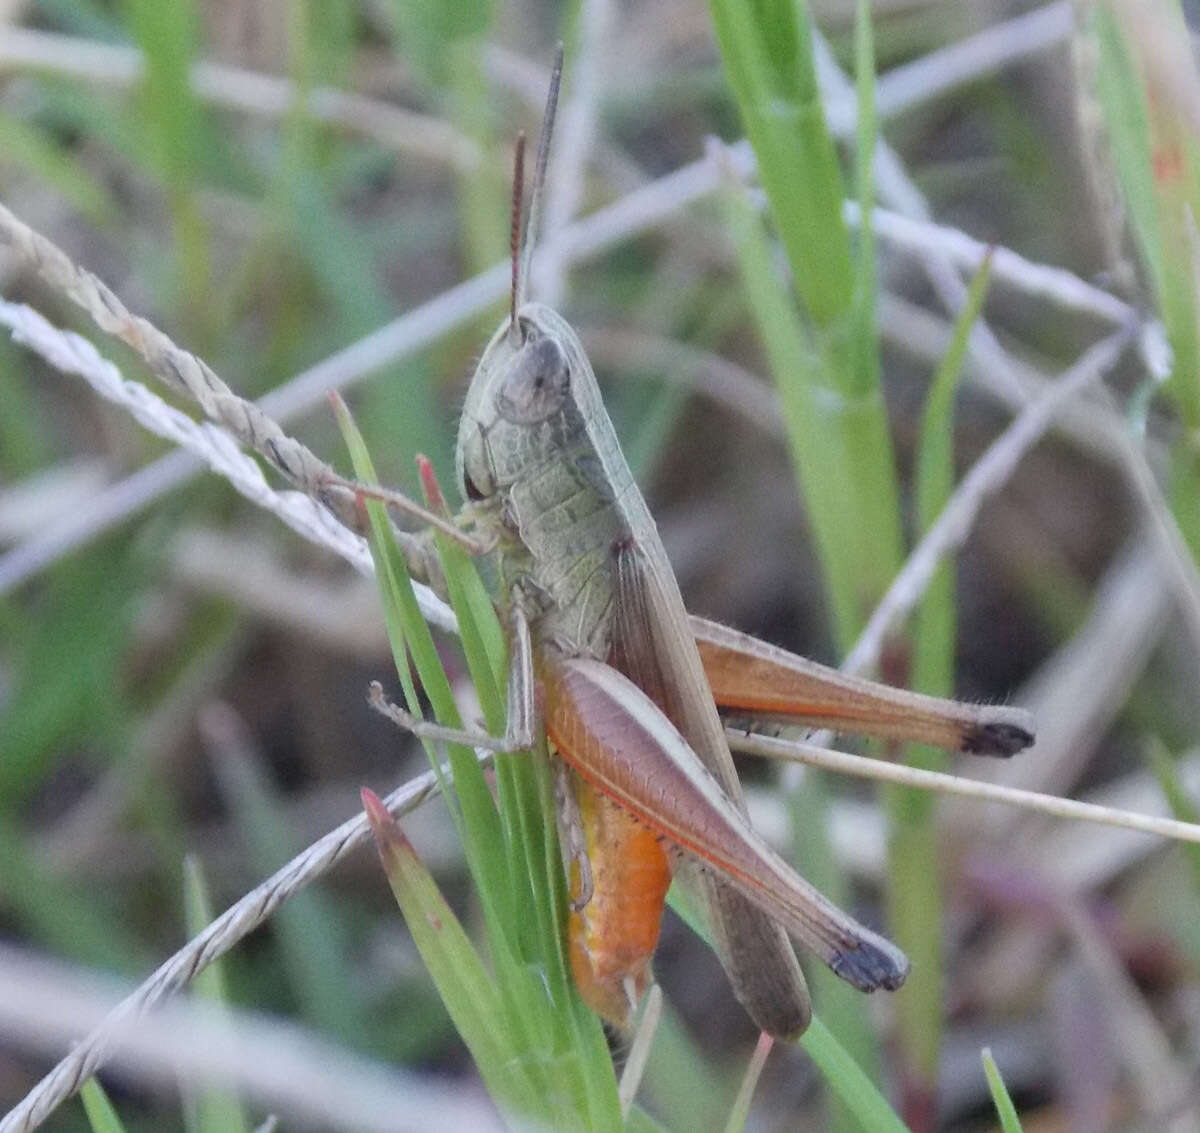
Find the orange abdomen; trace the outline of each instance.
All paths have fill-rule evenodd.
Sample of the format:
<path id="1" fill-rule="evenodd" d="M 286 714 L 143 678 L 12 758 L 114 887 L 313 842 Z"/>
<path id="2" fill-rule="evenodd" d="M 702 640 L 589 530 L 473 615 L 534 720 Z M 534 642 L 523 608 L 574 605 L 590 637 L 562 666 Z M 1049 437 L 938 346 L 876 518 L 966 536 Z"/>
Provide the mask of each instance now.
<path id="1" fill-rule="evenodd" d="M 667 892 L 671 878 L 668 856 L 657 836 L 624 809 L 601 794 L 576 774 L 572 774 L 592 877 L 592 897 L 580 912 L 571 912 L 568 925 L 569 958 L 575 982 L 584 1001 L 604 1019 L 620 1027 L 627 1024 L 632 1006 L 641 998 L 649 979 L 651 959 L 656 946 Z M 569 885 L 572 901 L 579 896 L 582 885 L 578 863 L 572 863 Z"/>

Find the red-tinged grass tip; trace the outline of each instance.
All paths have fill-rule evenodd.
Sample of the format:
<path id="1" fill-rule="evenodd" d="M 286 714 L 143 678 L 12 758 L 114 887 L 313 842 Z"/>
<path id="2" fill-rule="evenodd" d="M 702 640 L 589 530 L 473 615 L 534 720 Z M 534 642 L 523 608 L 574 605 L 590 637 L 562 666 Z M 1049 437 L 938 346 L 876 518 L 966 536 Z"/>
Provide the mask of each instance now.
<path id="1" fill-rule="evenodd" d="M 1160 185 L 1173 185 L 1182 179 L 1184 172 L 1184 161 L 1182 152 L 1178 146 L 1174 145 L 1158 146 L 1154 151 L 1152 157 L 1153 172 L 1156 183 Z"/>
<path id="2" fill-rule="evenodd" d="M 376 793 L 366 786 L 360 789 L 361 803 L 374 830 L 382 825 L 387 825 L 394 821 L 383 802 Z"/>
<path id="3" fill-rule="evenodd" d="M 363 787 L 360 793 L 361 801 L 381 855 L 386 860 L 388 855 L 398 853 L 413 854 L 412 847 L 399 824 L 390 813 L 381 799 L 370 788 Z"/>
<path id="4" fill-rule="evenodd" d="M 417 454 L 416 461 L 423 495 L 427 505 L 434 511 L 443 515 L 449 514 L 445 498 L 431 461 L 423 454 Z"/>

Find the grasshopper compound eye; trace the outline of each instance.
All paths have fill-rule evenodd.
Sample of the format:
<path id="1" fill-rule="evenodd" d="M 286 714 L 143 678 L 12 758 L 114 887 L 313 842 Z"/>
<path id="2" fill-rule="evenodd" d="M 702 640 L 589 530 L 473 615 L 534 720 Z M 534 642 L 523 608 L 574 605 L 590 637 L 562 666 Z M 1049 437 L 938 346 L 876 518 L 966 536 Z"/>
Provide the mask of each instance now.
<path id="1" fill-rule="evenodd" d="M 498 394 L 497 409 L 504 419 L 514 424 L 531 425 L 545 420 L 561 408 L 569 389 L 569 367 L 565 354 L 556 340 L 550 336 L 529 339 L 516 356 Z"/>

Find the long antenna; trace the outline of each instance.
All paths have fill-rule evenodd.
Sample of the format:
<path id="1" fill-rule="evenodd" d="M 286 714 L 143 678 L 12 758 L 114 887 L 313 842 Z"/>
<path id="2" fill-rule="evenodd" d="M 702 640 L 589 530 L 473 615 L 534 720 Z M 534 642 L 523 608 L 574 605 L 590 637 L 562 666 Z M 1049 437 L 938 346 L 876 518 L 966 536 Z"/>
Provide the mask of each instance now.
<path id="1" fill-rule="evenodd" d="M 557 47 L 539 139 L 528 221 L 525 230 L 518 282 L 513 299 L 519 305 L 528 286 L 533 251 L 537 237 L 547 165 L 561 82 L 564 56 L 564 48 L 561 40 Z"/>
<path id="2" fill-rule="evenodd" d="M 522 338 L 518 321 L 521 245 L 521 220 L 524 174 L 525 132 L 521 131 L 517 138 L 514 163 L 510 236 L 511 275 L 509 343 L 515 347 L 520 345 Z"/>

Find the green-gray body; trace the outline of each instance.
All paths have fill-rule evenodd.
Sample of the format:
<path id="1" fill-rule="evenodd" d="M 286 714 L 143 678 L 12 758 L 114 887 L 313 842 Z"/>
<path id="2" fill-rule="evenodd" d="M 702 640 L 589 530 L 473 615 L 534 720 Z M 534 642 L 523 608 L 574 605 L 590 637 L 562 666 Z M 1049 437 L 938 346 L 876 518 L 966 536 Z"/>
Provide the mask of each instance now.
<path id="1" fill-rule="evenodd" d="M 529 616 L 536 646 L 603 661 L 619 669 L 658 704 L 731 799 L 744 808 L 740 786 L 675 579 L 653 521 L 621 451 L 581 343 L 567 322 L 548 307 L 529 303 L 520 310 L 520 334 L 512 334 L 507 321 L 488 344 L 468 392 L 460 424 L 457 453 L 458 480 L 481 531 L 496 538 L 499 563 L 498 595 L 503 601 L 515 589 Z M 706 897 L 714 938 L 738 996 L 758 1025 L 776 1036 L 799 1033 L 810 1018 L 807 991 L 787 935 L 776 922 L 727 885 L 685 859 L 682 864 Z"/>

